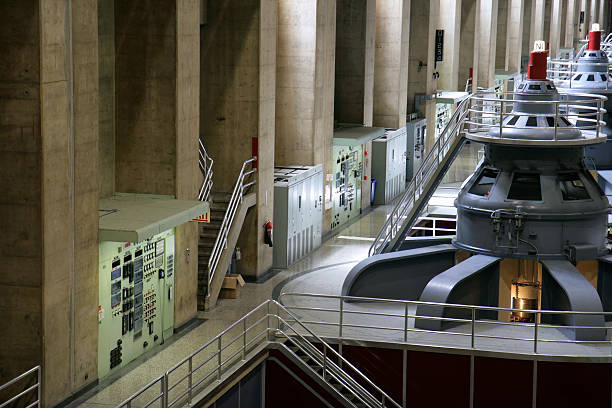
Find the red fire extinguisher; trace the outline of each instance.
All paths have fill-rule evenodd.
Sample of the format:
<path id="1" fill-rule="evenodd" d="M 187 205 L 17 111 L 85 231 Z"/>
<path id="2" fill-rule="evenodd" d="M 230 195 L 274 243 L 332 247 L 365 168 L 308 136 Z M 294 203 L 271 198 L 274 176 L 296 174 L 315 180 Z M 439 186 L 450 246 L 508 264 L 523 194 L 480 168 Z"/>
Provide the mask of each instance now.
<path id="1" fill-rule="evenodd" d="M 269 220 L 264 226 L 265 231 L 264 236 L 264 241 L 269 247 L 273 247 L 273 223 Z"/>

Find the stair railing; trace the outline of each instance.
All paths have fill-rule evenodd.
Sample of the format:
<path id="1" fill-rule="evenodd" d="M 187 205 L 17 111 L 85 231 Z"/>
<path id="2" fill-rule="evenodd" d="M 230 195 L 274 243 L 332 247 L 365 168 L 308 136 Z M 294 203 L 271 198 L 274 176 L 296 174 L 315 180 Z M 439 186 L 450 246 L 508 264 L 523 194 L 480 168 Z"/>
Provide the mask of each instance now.
<path id="1" fill-rule="evenodd" d="M 413 225 L 403 225 L 407 219 L 413 224 L 416 219 L 411 213 L 417 210 L 421 200 L 428 196 L 427 185 L 438 175 L 442 163 L 452 151 L 451 147 L 463 137 L 463 130 L 468 113 L 468 109 L 471 99 L 467 98 L 460 103 L 443 131 L 437 139 L 403 194 L 395 206 L 369 249 L 369 256 L 382 253 L 391 241 L 404 229 L 410 230 Z"/>
<path id="2" fill-rule="evenodd" d="M 340 383 L 347 391 L 369 407 L 380 407 L 393 406 L 397 408 L 403 407 L 376 385 L 358 369 L 303 323 L 298 318 L 294 313 L 290 311 L 277 301 L 271 300 L 271 304 L 275 305 L 277 309 L 274 317 L 279 321 L 278 328 L 273 331 L 276 337 L 283 337 L 287 339 L 309 357 L 322 371 L 320 375 L 316 370 L 316 374 L 331 386 L 334 385 L 330 383 L 332 379 Z M 376 397 L 347 372 L 347 368 L 379 396 Z M 288 315 L 293 325 L 281 317 L 281 311 Z M 308 336 L 320 345 L 320 349 L 305 337 Z M 290 348 L 283 346 L 297 358 L 301 360 Z M 285 327 L 291 334 L 284 332 Z M 299 332 L 304 331 L 306 336 Z"/>
<path id="3" fill-rule="evenodd" d="M 208 155 L 206 150 L 201 139 L 199 141 L 199 166 L 201 171 L 203 175 L 203 180 L 198 196 L 198 201 L 209 201 L 211 191 L 213 184 L 212 178 L 213 174 L 212 165 L 213 167 L 214 160 Z"/>
<path id="4" fill-rule="evenodd" d="M 206 395 L 206 390 L 210 391 L 229 378 L 242 366 L 252 358 L 258 355 L 272 344 L 276 345 L 288 353 L 290 358 L 338 392 L 339 396 L 355 407 L 362 402 L 366 407 L 375 408 L 391 407 L 402 408 L 399 404 L 329 345 L 301 322 L 294 313 L 275 300 L 266 300 L 156 378 L 120 404 L 117 408 L 130 408 L 134 406 L 149 406 L 158 405 L 162 408 L 169 408 L 181 406 L 197 406 Z M 315 364 L 314 369 L 283 342 L 289 342 L 306 355 Z M 346 395 L 334 386 L 334 382 L 342 386 Z"/>
<path id="5" fill-rule="evenodd" d="M 41 378 L 42 374 L 40 365 L 32 368 L 9 381 L 4 384 L 0 384 L 0 396 L 3 396 L 2 392 L 7 389 L 11 392 L 16 391 L 10 387 L 12 386 L 19 387 L 19 392 L 15 395 L 3 395 L 8 399 L 5 401 L 0 400 L 0 408 L 16 406 L 22 406 L 26 408 L 41 407 Z M 28 405 L 26 404 L 34 399 L 34 391 L 36 394 L 36 399 Z M 36 380 L 34 384 L 30 385 L 34 380 Z M 22 397 L 24 400 L 20 401 Z M 19 386 L 15 384 L 20 384 Z"/>
<path id="6" fill-rule="evenodd" d="M 208 288 L 206 297 L 210 297 L 210 288 L 222 253 L 227 247 L 228 236 L 238 209 L 243 199 L 246 189 L 255 184 L 257 179 L 253 178 L 250 182 L 245 183 L 246 179 L 257 171 L 257 168 L 251 166 L 251 170 L 246 170 L 248 165 L 256 161 L 258 157 L 252 157 L 243 163 L 225 214 L 209 259 L 207 275 Z"/>

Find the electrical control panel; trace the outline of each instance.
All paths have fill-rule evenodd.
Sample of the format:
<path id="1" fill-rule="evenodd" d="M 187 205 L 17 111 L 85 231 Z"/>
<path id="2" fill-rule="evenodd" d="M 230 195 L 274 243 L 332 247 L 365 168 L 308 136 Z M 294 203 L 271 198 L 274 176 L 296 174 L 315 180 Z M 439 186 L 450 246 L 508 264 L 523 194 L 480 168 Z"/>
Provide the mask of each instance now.
<path id="1" fill-rule="evenodd" d="M 407 128 L 403 127 L 396 130 L 387 130 L 384 136 L 374 140 L 372 144 L 372 178 L 377 180 L 374 195 L 374 203 L 378 205 L 390 203 L 394 198 L 405 190 L 406 183 L 407 135 Z"/>
<path id="2" fill-rule="evenodd" d="M 422 163 L 425 153 L 425 144 L 427 128 L 427 120 L 424 118 L 417 118 L 406 123 L 407 138 L 406 136 L 407 143 L 406 148 L 406 182 L 410 182 L 416 172 Z"/>
<path id="3" fill-rule="evenodd" d="M 353 146 L 333 145 L 333 165 L 332 198 L 333 202 L 332 211 L 331 229 L 337 228 L 354 218 L 359 216 L 361 211 L 362 175 L 363 153 L 362 145 Z"/>
<path id="4" fill-rule="evenodd" d="M 273 266 L 279 268 L 285 268 L 320 246 L 322 238 L 323 175 L 323 165 L 314 166 L 291 166 L 275 167 L 274 172 L 274 231 Z"/>
<path id="5" fill-rule="evenodd" d="M 98 357 L 98 375 L 100 379 L 161 343 L 173 333 L 174 299 L 174 230 L 169 230 L 137 243 L 100 241 L 98 328 L 99 334 Z"/>
<path id="6" fill-rule="evenodd" d="M 448 103 L 436 103 L 436 110 L 435 133 L 436 140 L 441 134 L 446 126 L 449 122 L 452 116 L 452 105 Z"/>

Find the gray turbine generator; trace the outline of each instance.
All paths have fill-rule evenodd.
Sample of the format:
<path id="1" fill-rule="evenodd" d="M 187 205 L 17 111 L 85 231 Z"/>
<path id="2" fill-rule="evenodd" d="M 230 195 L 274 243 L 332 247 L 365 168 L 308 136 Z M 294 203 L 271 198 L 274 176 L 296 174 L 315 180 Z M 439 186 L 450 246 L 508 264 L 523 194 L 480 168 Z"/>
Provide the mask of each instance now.
<path id="1" fill-rule="evenodd" d="M 574 100 L 591 101 L 597 115 L 603 114 L 603 96 L 560 95 L 552 81 L 546 78 L 546 50 L 532 52 L 527 78 L 508 99 L 473 95 L 465 138 L 485 144 L 485 159 L 462 188 L 455 202 L 457 209 L 457 234 L 451 245 L 436 245 L 372 256 L 354 267 L 344 283 L 343 295 L 381 297 L 442 303 L 498 306 L 500 302 L 500 265 L 503 260 L 512 259 L 533 264 L 537 281 L 537 268 L 541 268 L 541 282 L 528 282 L 541 291 L 541 298 L 524 304 L 518 295 L 519 286 L 527 283 L 517 281 L 517 301 L 512 306 L 518 309 L 537 309 L 539 299 L 542 309 L 599 313 L 612 307 L 612 270 L 601 267 L 597 290 L 576 267 L 579 261 L 600 259 L 608 254 L 606 234 L 609 202 L 584 164 L 585 146 L 598 146 L 607 139 L 600 129 L 603 124 L 600 120 L 584 127 L 572 125 L 572 119 L 580 121 L 590 114 L 566 109 Z M 605 338 L 604 326 L 605 320 L 602 314 L 556 314 L 542 316 L 542 323 L 573 326 L 576 340 L 598 341 Z M 432 305 L 418 305 L 416 316 L 471 319 L 470 310 Z M 440 331 L 443 327 L 443 320 L 416 317 L 415 327 Z M 477 319 L 500 319 L 495 311 L 480 311 Z"/>
<path id="2" fill-rule="evenodd" d="M 597 170 L 612 170 L 612 99 L 612 77 L 609 72 L 610 65 L 607 54 L 601 50 L 601 31 L 597 30 L 589 33 L 588 47 L 576 61 L 571 62 L 551 61 L 550 68 L 550 73 L 559 89 L 577 92 L 602 95 L 608 98 L 605 105 L 607 112 L 603 114 L 603 120 L 608 124 L 601 129 L 609 137 L 606 144 L 587 146 L 585 154 L 588 163 Z M 590 125 L 594 128 L 594 111 L 591 110 L 591 116 L 576 124 L 585 126 Z M 575 108 L 571 110 L 587 113 L 585 110 Z M 586 104 L 586 108 L 593 108 L 591 104 Z"/>

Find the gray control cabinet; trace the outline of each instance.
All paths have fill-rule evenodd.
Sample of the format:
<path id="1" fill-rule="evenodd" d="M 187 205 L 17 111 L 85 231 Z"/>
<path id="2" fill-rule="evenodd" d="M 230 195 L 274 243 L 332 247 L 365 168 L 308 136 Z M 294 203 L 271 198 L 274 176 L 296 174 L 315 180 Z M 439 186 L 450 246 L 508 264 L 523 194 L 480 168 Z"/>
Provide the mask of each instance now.
<path id="1" fill-rule="evenodd" d="M 425 150 L 425 145 L 427 126 L 427 120 L 424 118 L 418 118 L 406 123 L 406 141 L 407 139 L 406 150 L 406 182 L 412 181 L 411 180 L 423 161 Z"/>
<path id="2" fill-rule="evenodd" d="M 406 174 L 406 161 L 407 129 L 404 127 L 399 129 L 386 131 L 385 135 L 373 141 L 372 146 L 372 178 L 377 180 L 376 185 L 374 199 L 374 204 L 380 205 L 389 203 L 397 196 L 405 190 Z"/>
<path id="3" fill-rule="evenodd" d="M 274 233 L 273 266 L 277 268 L 286 268 L 313 250 L 321 245 L 322 230 L 323 170 L 322 165 L 315 166 L 288 166 L 275 168 L 274 197 Z"/>

